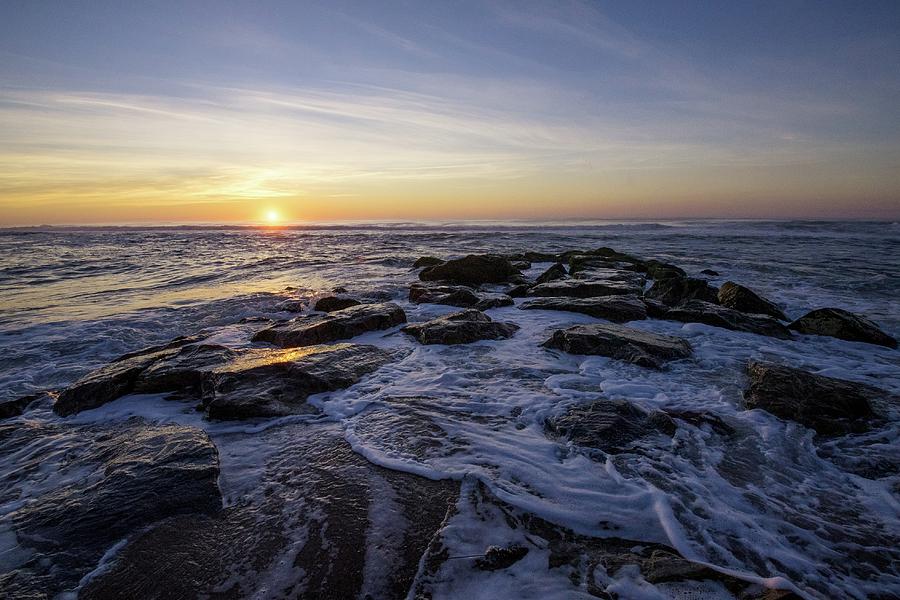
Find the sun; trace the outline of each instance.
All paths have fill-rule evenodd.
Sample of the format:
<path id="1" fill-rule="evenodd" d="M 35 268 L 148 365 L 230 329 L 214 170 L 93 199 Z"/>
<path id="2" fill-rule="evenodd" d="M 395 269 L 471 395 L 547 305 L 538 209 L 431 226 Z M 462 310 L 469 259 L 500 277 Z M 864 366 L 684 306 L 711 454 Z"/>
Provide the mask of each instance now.
<path id="1" fill-rule="evenodd" d="M 278 211 L 274 209 L 268 209 L 265 213 L 264 218 L 265 216 L 265 221 L 269 224 L 274 225 L 280 223 L 281 217 Z"/>

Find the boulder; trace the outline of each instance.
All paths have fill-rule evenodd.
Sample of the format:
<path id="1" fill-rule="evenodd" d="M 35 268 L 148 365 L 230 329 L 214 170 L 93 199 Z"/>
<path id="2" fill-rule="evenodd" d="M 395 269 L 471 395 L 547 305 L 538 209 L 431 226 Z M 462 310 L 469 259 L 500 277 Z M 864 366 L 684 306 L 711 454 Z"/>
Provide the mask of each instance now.
<path id="1" fill-rule="evenodd" d="M 672 438 L 677 428 L 675 422 L 663 412 L 656 410 L 648 412 L 628 402 L 603 399 L 586 404 L 572 407 L 564 414 L 545 423 L 545 429 L 549 435 L 567 440 L 578 446 L 600 450 L 607 453 L 620 453 L 636 440 L 650 435 L 659 434 Z"/>
<path id="2" fill-rule="evenodd" d="M 663 279 L 657 279 L 644 295 L 650 299 L 657 300 L 669 306 L 675 306 L 684 302 L 695 299 L 713 303 L 718 303 L 717 289 L 709 284 L 706 280 L 686 277 L 670 277 Z"/>
<path id="3" fill-rule="evenodd" d="M 21 415 L 26 410 L 28 406 L 37 401 L 48 396 L 46 393 L 28 395 L 13 399 L 0 402 L 0 420 L 10 418 Z"/>
<path id="4" fill-rule="evenodd" d="M 800 333 L 833 337 L 849 341 L 862 342 L 894 348 L 898 346 L 897 340 L 884 332 L 872 321 L 862 316 L 837 308 L 824 308 L 811 311 L 788 325 L 789 328 Z"/>
<path id="5" fill-rule="evenodd" d="M 480 310 L 512 305 L 514 303 L 511 297 L 505 294 L 478 292 L 468 286 L 454 285 L 442 285 L 413 283 L 410 288 L 409 297 L 410 301 L 418 304 L 425 303 L 446 305 L 467 308 L 476 308 Z"/>
<path id="6" fill-rule="evenodd" d="M 535 298 L 528 300 L 519 305 L 520 309 L 527 310 L 531 309 L 564 311 L 580 313 L 618 323 L 645 319 L 647 315 L 647 310 L 643 301 L 637 296 L 607 296 L 609 297 L 587 298 L 552 297 Z"/>
<path id="7" fill-rule="evenodd" d="M 643 296 L 642 300 L 645 306 L 648 317 L 656 319 L 663 319 L 666 313 L 670 310 L 669 306 L 659 301 L 651 299 Z"/>
<path id="8" fill-rule="evenodd" d="M 513 323 L 492 321 L 490 317 L 479 310 L 471 309 L 451 314 L 426 322 L 408 325 L 402 328 L 403 332 L 412 336 L 424 344 L 464 344 L 482 340 L 496 340 L 510 338 L 520 327 Z"/>
<path id="9" fill-rule="evenodd" d="M 479 302 L 473 307 L 479 310 L 485 310 L 514 305 L 514 301 L 512 297 L 506 294 L 496 293 L 489 293 L 483 292 L 479 294 Z"/>
<path id="10" fill-rule="evenodd" d="M 562 330 L 557 330 L 542 346 L 558 349 L 572 354 L 589 355 L 599 355 L 629 362 L 645 367 L 660 369 L 666 361 L 686 358 L 692 354 L 692 348 L 686 340 L 676 337 L 660 335 L 620 325 L 603 324 L 578 325 Z"/>
<path id="11" fill-rule="evenodd" d="M 568 279 L 539 284 L 529 288 L 529 296 L 546 297 L 570 297 L 585 298 L 618 295 L 640 295 L 641 289 L 631 283 L 596 279 L 585 280 L 579 279 Z"/>
<path id="12" fill-rule="evenodd" d="M 565 278 L 567 276 L 567 272 L 565 268 L 562 264 L 557 263 L 547 269 L 536 279 L 536 284 L 545 283 L 556 280 Z"/>
<path id="13" fill-rule="evenodd" d="M 16 469 L 0 475 L 3 490 L 34 495 L 8 515 L 6 522 L 21 548 L 10 557 L 15 563 L 0 562 L 0 587 L 7 598 L 51 598 L 73 589 L 87 573 L 94 570 L 104 554 L 118 542 L 152 524 L 168 518 L 217 514 L 221 507 L 221 497 L 217 484 L 219 472 L 217 449 L 201 429 L 178 425 L 155 425 L 136 418 L 118 425 L 79 427 L 30 422 L 11 426 L 0 426 L 0 457 L 17 453 L 21 459 Z M 46 478 L 49 468 L 55 476 Z"/>
<path id="14" fill-rule="evenodd" d="M 526 284 L 518 284 L 508 289 L 506 293 L 510 298 L 516 298 L 527 297 L 530 286 Z"/>
<path id="15" fill-rule="evenodd" d="M 646 280 L 642 274 L 637 272 L 616 268 L 598 268 L 586 269 L 578 272 L 573 275 L 576 279 L 590 281 L 613 282 L 621 282 L 629 284 L 642 289 Z"/>
<path id="16" fill-rule="evenodd" d="M 719 276 L 719 272 L 716 271 L 711 269 L 702 269 L 700 273 L 704 275 L 710 276 L 713 277 Z"/>
<path id="17" fill-rule="evenodd" d="M 443 263 L 444 261 L 438 258 L 431 256 L 424 256 L 417 259 L 413 264 L 413 268 L 419 268 L 432 267 Z"/>
<path id="18" fill-rule="evenodd" d="M 754 361 L 748 365 L 749 386 L 744 393 L 744 404 L 749 409 L 760 408 L 780 418 L 796 421 L 823 435 L 840 435 L 848 433 L 867 431 L 878 417 L 873 404 L 888 397 L 887 392 L 864 384 L 818 375 L 786 366 Z"/>
<path id="19" fill-rule="evenodd" d="M 498 255 L 469 255 L 463 258 L 447 261 L 441 264 L 429 267 L 420 272 L 419 278 L 424 281 L 448 281 L 452 283 L 475 285 L 487 283 L 501 283 L 506 282 L 512 277 L 521 273 L 514 267 L 508 259 Z"/>
<path id="20" fill-rule="evenodd" d="M 314 310 L 324 312 L 332 312 L 359 305 L 362 303 L 359 300 L 345 296 L 327 296 L 318 300 L 314 306 Z"/>
<path id="21" fill-rule="evenodd" d="M 387 329 L 406 322 L 406 314 L 397 304 L 389 303 L 363 304 L 321 315 L 305 315 L 273 326 L 258 332 L 251 338 L 255 342 L 267 342 L 285 348 L 322 344 L 351 338 L 366 332 Z"/>
<path id="22" fill-rule="evenodd" d="M 683 278 L 688 275 L 684 270 L 674 265 L 656 260 L 645 261 L 646 272 L 648 276 L 656 280 L 672 278 Z"/>
<path id="23" fill-rule="evenodd" d="M 759 314 L 749 314 L 700 300 L 691 300 L 669 310 L 663 315 L 663 319 L 685 322 L 696 322 L 732 330 L 753 333 L 783 339 L 791 339 L 792 335 L 784 325 L 770 316 Z"/>
<path id="24" fill-rule="evenodd" d="M 717 295 L 718 303 L 726 307 L 746 313 L 767 315 L 780 320 L 787 320 L 785 314 L 773 303 L 761 297 L 750 289 L 730 281 L 726 281 L 722 286 Z"/>

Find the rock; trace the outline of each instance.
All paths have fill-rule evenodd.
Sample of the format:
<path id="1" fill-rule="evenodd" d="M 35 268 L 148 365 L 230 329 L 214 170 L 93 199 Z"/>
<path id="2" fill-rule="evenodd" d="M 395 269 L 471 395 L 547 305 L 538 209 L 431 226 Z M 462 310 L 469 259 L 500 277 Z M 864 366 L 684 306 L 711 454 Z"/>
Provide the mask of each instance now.
<path id="1" fill-rule="evenodd" d="M 525 270 L 531 268 L 531 264 L 529 261 L 521 260 L 511 260 L 510 262 L 514 268 L 520 271 Z"/>
<path id="2" fill-rule="evenodd" d="M 787 320 L 785 314 L 773 303 L 759 296 L 750 289 L 730 281 L 726 281 L 722 286 L 717 295 L 718 303 L 726 307 L 746 313 L 767 315 L 780 320 Z"/>
<path id="3" fill-rule="evenodd" d="M 480 310 L 512 305 L 514 303 L 511 297 L 505 294 L 478 292 L 467 286 L 441 285 L 414 283 L 410 286 L 409 301 L 419 304 L 424 303 L 447 305 L 468 308 L 476 308 Z"/>
<path id="4" fill-rule="evenodd" d="M 897 340 L 884 332 L 872 321 L 862 316 L 837 308 L 821 308 L 810 312 L 788 325 L 789 328 L 800 333 L 833 337 L 849 341 L 862 342 L 894 348 L 898 346 Z"/>
<path id="5" fill-rule="evenodd" d="M 431 256 L 424 256 L 417 259 L 413 264 L 413 268 L 422 268 L 435 266 L 443 263 L 444 261 L 438 258 Z"/>
<path id="6" fill-rule="evenodd" d="M 485 310 L 514 305 L 514 302 L 513 298 L 506 294 L 494 293 L 479 293 L 479 302 L 473 307 L 479 310 Z"/>
<path id="7" fill-rule="evenodd" d="M 611 248 L 606 247 L 602 247 L 589 252 L 590 255 L 599 256 L 611 261 L 636 265 L 643 267 L 645 263 L 640 259 L 626 253 L 619 252 Z"/>
<path id="8" fill-rule="evenodd" d="M 318 300 L 314 306 L 314 310 L 324 312 L 332 312 L 359 305 L 362 303 L 358 300 L 353 298 L 342 296 L 327 296 Z"/>
<path id="9" fill-rule="evenodd" d="M 576 279 L 588 281 L 615 282 L 621 282 L 629 284 L 642 289 L 646 280 L 642 274 L 634 271 L 630 271 L 617 268 L 590 268 L 578 272 L 573 275 Z"/>
<path id="10" fill-rule="evenodd" d="M 509 297 L 514 298 L 526 297 L 531 286 L 527 284 L 520 284 L 512 287 L 506 292 Z"/>
<path id="11" fill-rule="evenodd" d="M 519 305 L 520 309 L 558 310 L 585 314 L 617 323 L 646 319 L 647 315 L 646 305 L 638 296 L 608 296 L 610 297 L 587 298 L 549 297 L 537 298 L 526 301 Z"/>
<path id="12" fill-rule="evenodd" d="M 696 322 L 732 330 L 753 333 L 783 339 L 791 339 L 792 335 L 785 326 L 773 318 L 763 314 L 749 314 L 700 300 L 691 300 L 667 311 L 662 318 L 669 320 L 685 322 Z"/>
<path id="13" fill-rule="evenodd" d="M 487 548 L 484 556 L 475 562 L 475 568 L 484 571 L 493 571 L 508 568 L 526 556 L 529 552 L 528 548 L 520 545 L 513 545 L 508 547 L 490 546 Z"/>
<path id="14" fill-rule="evenodd" d="M 687 276 L 686 272 L 682 269 L 674 265 L 656 260 L 650 260 L 645 262 L 646 272 L 648 276 L 656 280 L 672 278 L 683 278 Z"/>
<path id="15" fill-rule="evenodd" d="M 545 283 L 567 277 L 567 272 L 565 268 L 562 264 L 557 263 L 547 269 L 536 279 L 536 284 Z"/>
<path id="16" fill-rule="evenodd" d="M 469 255 L 463 258 L 452 260 L 427 268 L 420 272 L 419 278 L 424 281 L 448 281 L 453 283 L 462 284 L 478 285 L 486 283 L 500 283 L 507 282 L 511 277 L 521 274 L 511 263 L 508 259 L 497 255 Z"/>
<path id="17" fill-rule="evenodd" d="M 521 259 L 534 263 L 549 262 L 559 262 L 562 257 L 558 254 L 532 251 L 528 251 L 521 254 Z"/>
<path id="18" fill-rule="evenodd" d="M 651 287 L 644 295 L 650 299 L 657 300 L 669 306 L 675 306 L 684 302 L 695 299 L 713 303 L 718 303 L 717 293 L 719 291 L 705 280 L 685 277 L 670 277 L 663 279 L 657 279 Z"/>
<path id="19" fill-rule="evenodd" d="M 632 284 L 620 281 L 569 279 L 539 284 L 529 289 L 529 296 L 546 297 L 571 297 L 584 298 L 617 295 L 640 295 L 642 289 Z"/>
<path id="20" fill-rule="evenodd" d="M 552 436 L 566 439 L 576 445 L 599 450 L 608 453 L 620 453 L 635 441 L 648 435 L 659 434 L 672 437 L 677 429 L 675 422 L 663 412 L 657 410 L 648 412 L 626 401 L 616 401 L 603 399 L 584 405 L 574 406 L 561 416 L 545 422 L 545 430 Z"/>
<path id="21" fill-rule="evenodd" d="M 867 431 L 878 417 L 872 403 L 888 397 L 887 392 L 864 384 L 817 375 L 799 369 L 773 364 L 753 361 L 748 364 L 750 383 L 744 394 L 744 404 L 749 409 L 760 408 L 780 418 L 796 421 L 823 435 L 837 435 Z"/>
<path id="22" fill-rule="evenodd" d="M 183 347 L 176 354 L 160 358 L 142 370 L 136 379 L 133 388 L 126 393 L 152 393 L 175 392 L 188 395 L 198 395 L 203 381 L 207 374 L 217 367 L 238 357 L 240 352 L 220 345 L 210 344 L 197 344 Z"/>
<path id="23" fill-rule="evenodd" d="M 0 402 L 0 420 L 10 418 L 21 415 L 32 403 L 49 396 L 47 393 L 40 393 L 28 395 L 13 399 Z"/>
<path id="24" fill-rule="evenodd" d="M 577 325 L 564 330 L 558 330 L 543 344 L 545 347 L 558 349 L 572 354 L 591 355 L 599 355 L 634 363 L 640 366 L 660 369 L 666 361 L 685 358 L 691 355 L 692 349 L 688 342 L 680 338 L 655 334 L 619 325 L 599 324 Z"/>
<path id="25" fill-rule="evenodd" d="M 510 338 L 520 327 L 512 323 L 492 321 L 490 317 L 482 312 L 475 309 L 471 309 L 447 315 L 427 322 L 408 325 L 401 330 L 424 344 L 464 344 L 482 340 L 496 340 Z"/>
<path id="26" fill-rule="evenodd" d="M 347 294 L 348 292 L 347 288 L 346 288 L 342 286 L 337 286 L 332 289 L 332 293 L 335 294 Z"/>
<path id="27" fill-rule="evenodd" d="M 619 266 L 616 262 L 608 260 L 604 258 L 591 255 L 581 254 L 568 257 L 569 272 L 573 275 L 584 270 L 591 269 L 613 269 Z"/>
<path id="28" fill-rule="evenodd" d="M 370 345 L 340 344 L 331 346 L 317 346 L 288 350 L 271 350 L 253 349 L 243 352 L 234 359 L 215 368 L 204 378 L 201 401 L 210 418 L 230 420 L 263 417 L 272 417 L 317 412 L 305 402 L 309 395 L 346 388 L 358 382 L 363 376 L 373 372 L 394 358 L 392 353 Z"/>
<path id="29" fill-rule="evenodd" d="M 670 307 L 663 303 L 643 296 L 642 300 L 646 308 L 647 316 L 651 318 L 659 319 L 663 319 Z"/>
<path id="30" fill-rule="evenodd" d="M 327 343 L 351 338 L 366 332 L 387 329 L 406 322 L 406 315 L 400 307 L 393 303 L 379 303 L 377 304 L 363 304 L 321 315 L 305 315 L 257 332 L 251 339 L 255 342 L 267 342 L 285 348 Z"/>
<path id="31" fill-rule="evenodd" d="M 714 277 L 719 276 L 719 274 L 717 271 L 710 269 L 702 269 L 701 274 Z"/>
<path id="32" fill-rule="evenodd" d="M 221 496 L 217 486 L 219 471 L 217 450 L 205 433 L 197 428 L 178 425 L 153 425 L 137 418 L 120 425 L 81 427 L 28 423 L 0 427 L 0 457 L 18 453 L 21 458 L 16 470 L 4 472 L 0 479 L 2 489 L 18 493 L 26 490 L 35 496 L 10 513 L 6 522 L 22 549 L 10 558 L 16 563 L 0 563 L 6 572 L 0 575 L 1 596 L 12 598 L 49 598 L 75 588 L 84 575 L 95 569 L 102 556 L 118 542 L 154 523 L 181 515 L 214 515 L 221 509 Z M 46 479 L 47 469 L 51 469 L 55 477 Z M 37 489 L 32 485 L 34 481 L 43 481 Z"/>

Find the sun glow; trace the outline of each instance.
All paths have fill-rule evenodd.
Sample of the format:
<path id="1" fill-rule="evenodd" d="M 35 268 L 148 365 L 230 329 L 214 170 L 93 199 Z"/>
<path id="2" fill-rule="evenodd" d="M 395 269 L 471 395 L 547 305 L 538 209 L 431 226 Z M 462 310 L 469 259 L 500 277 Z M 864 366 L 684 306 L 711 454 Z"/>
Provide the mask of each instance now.
<path id="1" fill-rule="evenodd" d="M 268 224 L 273 225 L 279 224 L 281 221 L 281 217 L 278 211 L 274 209 L 268 209 L 264 215 L 264 219 Z"/>

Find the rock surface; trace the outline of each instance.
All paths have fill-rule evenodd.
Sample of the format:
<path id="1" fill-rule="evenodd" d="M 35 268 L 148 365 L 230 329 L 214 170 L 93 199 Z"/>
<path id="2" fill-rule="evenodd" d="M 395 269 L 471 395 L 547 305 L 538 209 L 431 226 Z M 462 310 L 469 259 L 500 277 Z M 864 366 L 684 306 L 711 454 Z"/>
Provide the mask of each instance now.
<path id="1" fill-rule="evenodd" d="M 764 362 L 751 362 L 748 367 L 750 382 L 744 393 L 745 406 L 750 409 L 759 408 L 767 411 L 780 418 L 796 421 L 823 435 L 836 435 L 867 431 L 877 416 L 872 404 L 888 396 L 886 392 L 863 384 L 814 374 L 798 369 Z"/>
<path id="2" fill-rule="evenodd" d="M 640 295 L 641 291 L 639 287 L 627 282 L 593 279 L 565 279 L 535 285 L 529 289 L 528 296 L 547 297 L 571 297 L 584 298 L 617 295 Z"/>
<path id="3" fill-rule="evenodd" d="M 417 259 L 413 264 L 413 268 L 422 268 L 435 266 L 443 263 L 443 260 L 432 256 L 424 256 Z"/>
<path id="4" fill-rule="evenodd" d="M 426 322 L 411 324 L 402 328 L 403 332 L 412 336 L 424 344 L 464 344 L 482 340 L 496 340 L 510 338 L 520 327 L 513 323 L 492 321 L 490 317 L 479 310 L 471 309 L 451 314 Z"/>
<path id="5" fill-rule="evenodd" d="M 788 320 L 785 315 L 774 303 L 761 297 L 748 288 L 727 280 L 720 288 L 717 296 L 719 305 L 746 313 L 767 315 L 780 320 Z"/>
<path id="6" fill-rule="evenodd" d="M 587 298 L 547 297 L 530 299 L 520 304 L 518 308 L 526 310 L 531 309 L 565 311 L 585 314 L 617 323 L 646 319 L 647 315 L 646 305 L 638 296 L 610 296 L 609 297 Z"/>
<path id="7" fill-rule="evenodd" d="M 556 263 L 546 270 L 535 280 L 537 284 L 549 282 L 565 278 L 568 274 L 565 268 L 562 264 Z"/>
<path id="8" fill-rule="evenodd" d="M 788 325 L 790 329 L 807 334 L 835 337 L 843 340 L 868 343 L 894 348 L 898 346 L 897 340 L 884 332 L 872 321 L 862 316 L 837 308 L 822 308 L 810 312 Z"/>
<path id="9" fill-rule="evenodd" d="M 477 285 L 487 283 L 501 283 L 506 282 L 512 277 L 520 274 L 519 270 L 515 268 L 507 258 L 497 255 L 469 255 L 462 258 L 448 261 L 422 270 L 418 277 L 424 281 L 446 281 L 459 284 Z"/>
<path id="10" fill-rule="evenodd" d="M 749 314 L 700 300 L 691 300 L 669 310 L 661 317 L 665 319 L 686 322 L 695 322 L 736 331 L 748 332 L 783 339 L 790 339 L 792 335 L 786 326 L 769 316 L 760 314 Z"/>
<path id="11" fill-rule="evenodd" d="M 283 348 L 287 348 L 329 343 L 335 341 L 349 339 L 366 332 L 387 329 L 406 322 L 406 316 L 403 310 L 396 304 L 388 302 L 375 304 L 362 304 L 323 315 L 305 315 L 257 332 L 252 339 L 257 342 L 267 342 Z"/>
<path id="12" fill-rule="evenodd" d="M 442 285 L 413 283 L 410 288 L 409 297 L 410 301 L 418 304 L 425 303 L 455 306 L 463 308 L 476 308 L 480 310 L 512 305 L 514 302 L 511 297 L 506 294 L 479 292 L 467 286 L 457 285 Z"/>
<path id="13" fill-rule="evenodd" d="M 619 325 L 598 324 L 578 325 L 562 330 L 555 331 L 549 340 L 544 343 L 545 347 L 558 349 L 572 354 L 593 355 L 600 355 L 633 363 L 644 367 L 660 369 L 666 361 L 685 358 L 691 355 L 692 349 L 688 342 L 680 338 L 655 334 Z"/>
<path id="14" fill-rule="evenodd" d="M 675 306 L 689 300 L 701 300 L 712 303 L 718 303 L 718 290 L 709 284 L 706 280 L 686 277 L 669 277 L 664 279 L 657 279 L 644 295 L 650 299 L 657 300 L 669 306 Z"/>
<path id="15" fill-rule="evenodd" d="M 617 401 L 604 399 L 570 408 L 566 413 L 545 423 L 546 432 L 554 437 L 563 438 L 578 446 L 600 450 L 607 453 L 620 453 L 638 439 L 649 435 L 660 434 L 670 437 L 674 435 L 677 427 L 674 421 L 662 411 L 648 412 L 626 401 Z"/>
<path id="16" fill-rule="evenodd" d="M 314 310 L 324 312 L 332 312 L 354 306 L 361 305 L 360 301 L 354 298 L 343 296 L 327 296 L 318 300 L 314 306 Z"/>
<path id="17" fill-rule="evenodd" d="M 29 405 L 49 395 L 44 393 L 28 395 L 13 399 L 0 402 L 0 420 L 14 417 L 23 414 Z"/>

